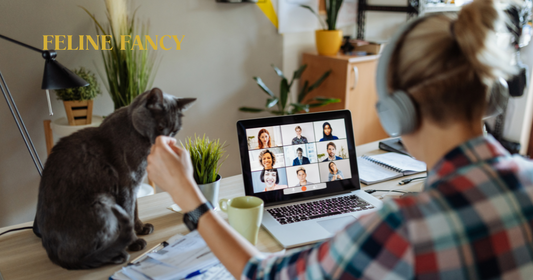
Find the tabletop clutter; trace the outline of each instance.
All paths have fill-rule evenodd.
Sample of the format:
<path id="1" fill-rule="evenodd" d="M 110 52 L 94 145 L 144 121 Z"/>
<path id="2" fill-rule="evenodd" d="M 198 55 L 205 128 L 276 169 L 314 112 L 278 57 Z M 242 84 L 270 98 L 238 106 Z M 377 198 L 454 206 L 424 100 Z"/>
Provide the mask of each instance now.
<path id="1" fill-rule="evenodd" d="M 139 280 L 152 280 L 189 279 L 203 280 L 206 279 L 235 279 L 225 268 L 215 256 L 197 231 L 193 231 L 185 236 L 178 234 L 165 241 L 127 265 L 110 277 L 113 280 L 126 280 L 130 279 Z"/>

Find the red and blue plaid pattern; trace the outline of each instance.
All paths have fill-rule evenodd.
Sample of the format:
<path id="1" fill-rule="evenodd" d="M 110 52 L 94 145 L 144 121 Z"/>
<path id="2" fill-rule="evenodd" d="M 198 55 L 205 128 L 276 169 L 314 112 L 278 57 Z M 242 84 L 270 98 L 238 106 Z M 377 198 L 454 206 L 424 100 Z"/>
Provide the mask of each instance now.
<path id="1" fill-rule="evenodd" d="M 533 163 L 519 156 L 511 156 L 491 136 L 471 139 L 447 154 L 428 175 L 425 191 L 417 195 L 386 201 L 382 209 L 359 219 L 329 240 L 310 247 L 292 251 L 282 256 L 277 255 L 259 256 L 251 259 L 243 272 L 242 279 L 446 279 L 533 279 Z"/>

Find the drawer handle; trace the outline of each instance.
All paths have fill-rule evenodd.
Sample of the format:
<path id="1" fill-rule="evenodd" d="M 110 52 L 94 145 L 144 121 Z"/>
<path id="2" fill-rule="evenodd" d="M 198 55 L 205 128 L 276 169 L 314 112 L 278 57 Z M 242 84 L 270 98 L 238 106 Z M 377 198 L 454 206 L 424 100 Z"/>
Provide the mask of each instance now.
<path id="1" fill-rule="evenodd" d="M 358 82 L 359 75 L 358 70 L 359 69 L 355 66 L 353 67 L 354 73 L 354 82 L 352 88 L 351 86 L 351 90 L 354 90 Z"/>

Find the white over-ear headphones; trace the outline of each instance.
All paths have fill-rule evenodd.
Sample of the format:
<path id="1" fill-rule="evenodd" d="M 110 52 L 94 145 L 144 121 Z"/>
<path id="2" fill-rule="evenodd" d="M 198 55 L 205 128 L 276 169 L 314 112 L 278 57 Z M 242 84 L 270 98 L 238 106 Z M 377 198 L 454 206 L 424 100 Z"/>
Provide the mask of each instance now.
<path id="1" fill-rule="evenodd" d="M 385 131 L 391 136 L 398 136 L 412 132 L 417 128 L 418 124 L 417 113 L 414 102 L 408 94 L 402 90 L 394 90 L 390 94 L 387 81 L 388 68 L 393 54 L 400 39 L 406 32 L 425 19 L 425 16 L 404 25 L 397 31 L 387 43 L 379 58 L 376 76 L 376 86 L 378 97 L 378 101 L 376 105 L 377 112 L 381 123 Z M 500 114 L 503 110 L 509 95 L 507 84 L 503 78 L 499 78 L 492 87 L 490 95 L 488 99 L 488 105 L 485 112 L 485 118 L 494 116 Z"/>

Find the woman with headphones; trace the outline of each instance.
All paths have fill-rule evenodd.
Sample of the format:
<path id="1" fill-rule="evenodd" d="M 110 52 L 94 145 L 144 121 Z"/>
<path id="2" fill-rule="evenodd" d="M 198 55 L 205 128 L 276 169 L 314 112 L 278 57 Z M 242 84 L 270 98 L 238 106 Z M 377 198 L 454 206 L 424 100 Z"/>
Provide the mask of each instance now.
<path id="1" fill-rule="evenodd" d="M 379 94 L 378 113 L 384 128 L 390 135 L 400 135 L 409 152 L 417 158 L 426 162 L 429 170 L 423 193 L 385 201 L 382 209 L 362 217 L 339 232 L 330 240 L 283 255 L 264 255 L 242 238 L 211 210 L 207 207 L 195 225 L 216 256 L 237 279 L 412 279 L 463 279 L 496 278 L 525 279 L 533 275 L 533 163 L 518 156 L 509 155 L 491 136 L 483 137 L 482 117 L 497 107 L 497 98 L 503 91 L 494 90 L 500 77 L 506 78 L 515 73 L 510 64 L 510 52 L 496 44 L 496 31 L 505 31 L 502 16 L 491 0 L 475 0 L 461 9 L 456 20 L 443 15 L 420 18 L 401 30 L 388 44 L 380 58 L 377 80 Z M 201 209 L 205 200 L 194 182 L 189 156 L 186 151 L 174 145 L 175 139 L 159 137 L 148 159 L 148 172 L 151 179 L 159 186 L 170 193 L 174 200 L 185 212 Z"/>

